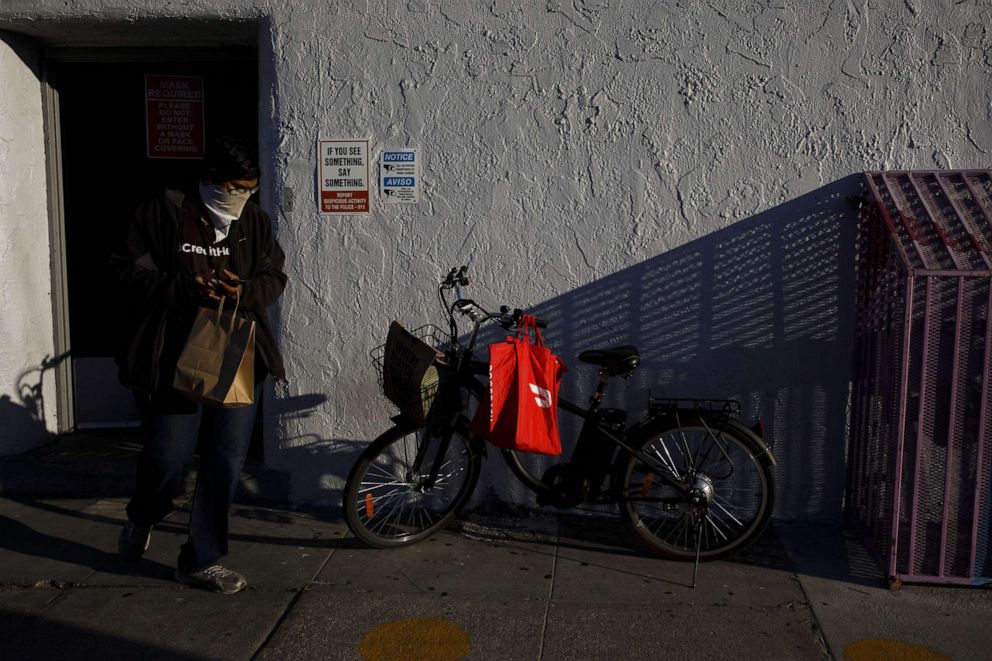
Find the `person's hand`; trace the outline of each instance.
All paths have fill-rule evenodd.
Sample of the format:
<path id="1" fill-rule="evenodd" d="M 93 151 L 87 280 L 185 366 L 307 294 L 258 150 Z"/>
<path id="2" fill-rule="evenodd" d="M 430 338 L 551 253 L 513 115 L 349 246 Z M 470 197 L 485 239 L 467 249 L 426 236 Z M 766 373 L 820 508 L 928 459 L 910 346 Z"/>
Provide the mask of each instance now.
<path id="1" fill-rule="evenodd" d="M 238 275 L 225 268 L 220 278 L 211 281 L 214 287 L 215 295 L 223 296 L 231 298 L 240 297 L 243 290 L 243 286 Z"/>
<path id="2" fill-rule="evenodd" d="M 208 281 L 203 274 L 198 274 L 193 277 L 197 287 L 197 294 L 199 298 L 215 302 L 219 301 L 222 297 L 217 293 L 212 280 Z"/>

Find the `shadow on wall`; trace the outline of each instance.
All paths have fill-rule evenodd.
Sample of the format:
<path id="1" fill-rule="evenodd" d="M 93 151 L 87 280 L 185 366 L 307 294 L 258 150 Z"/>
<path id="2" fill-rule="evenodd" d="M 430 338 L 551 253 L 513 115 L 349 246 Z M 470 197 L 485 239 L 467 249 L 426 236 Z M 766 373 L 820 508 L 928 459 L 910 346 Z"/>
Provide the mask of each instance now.
<path id="1" fill-rule="evenodd" d="M 314 432 L 311 420 L 318 408 L 327 403 L 328 394 L 310 393 L 295 396 L 273 397 L 265 402 L 266 414 L 263 419 L 266 438 L 279 439 L 278 444 L 266 445 L 266 464 L 289 474 L 289 495 L 291 500 L 325 508 L 343 516 L 339 509 L 343 490 L 343 484 L 351 467 L 371 440 L 345 440 L 322 436 Z M 389 415 L 384 412 L 382 419 L 383 431 L 390 425 Z"/>
<path id="2" fill-rule="evenodd" d="M 14 401 L 9 395 L 0 395 L 0 433 L 3 439 L 0 443 L 0 456 L 14 454 L 37 447 L 39 439 L 50 435 L 47 429 L 44 395 L 44 383 L 46 371 L 52 370 L 69 357 L 67 353 L 54 357 L 46 356 L 38 366 L 24 371 L 18 377 L 15 384 L 18 401 Z"/>
<path id="3" fill-rule="evenodd" d="M 845 442 L 852 355 L 855 278 L 855 245 L 858 216 L 846 199 L 861 192 L 861 175 L 852 175 L 705 237 L 543 303 L 535 309 L 551 323 L 546 336 L 577 374 L 567 377 L 563 395 L 581 401 L 596 377 L 573 357 L 586 348 L 628 342 L 639 347 L 643 363 L 625 387 L 617 388 L 609 404 L 626 406 L 635 415 L 646 408 L 648 393 L 672 397 L 731 398 L 740 400 L 746 422 L 764 420 L 767 440 L 778 458 L 776 517 L 790 519 L 841 518 L 845 478 Z"/>
<path id="4" fill-rule="evenodd" d="M 845 476 L 845 440 L 852 353 L 857 215 L 846 199 L 861 192 L 860 175 L 852 175 L 705 237 L 537 305 L 533 310 L 551 323 L 545 337 L 570 368 L 563 383 L 562 396 L 583 403 L 595 381 L 595 368 L 578 363 L 577 354 L 587 348 L 631 343 L 639 347 L 643 362 L 628 383 L 614 381 L 606 405 L 628 407 L 634 420 L 646 409 L 648 393 L 672 397 L 731 398 L 740 400 L 746 422 L 763 419 L 767 440 L 778 456 L 776 517 L 787 519 L 841 519 Z M 340 503 L 340 486 L 366 442 L 317 438 L 297 419 L 299 412 L 284 412 L 277 423 L 288 440 L 281 451 L 297 455 L 285 463 L 293 466 L 294 494 Z M 532 495 L 514 479 L 497 456 L 491 454 L 470 507 L 495 500 L 533 504 Z M 577 428 L 563 413 L 562 426 L 566 457 Z M 486 292 L 475 292 L 482 302 Z M 489 341 L 503 333 L 492 332 Z"/>

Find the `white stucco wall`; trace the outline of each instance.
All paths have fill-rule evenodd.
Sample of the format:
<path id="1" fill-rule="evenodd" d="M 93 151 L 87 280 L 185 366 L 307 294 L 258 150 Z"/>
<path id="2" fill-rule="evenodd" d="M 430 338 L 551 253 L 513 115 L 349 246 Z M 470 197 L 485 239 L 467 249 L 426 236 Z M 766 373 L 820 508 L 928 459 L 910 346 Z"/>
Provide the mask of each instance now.
<path id="1" fill-rule="evenodd" d="M 484 303 L 534 306 L 555 323 L 548 336 L 573 369 L 565 393 L 576 395 L 591 376 L 573 357 L 590 345 L 629 342 L 641 346 L 643 367 L 610 401 L 639 408 L 648 390 L 669 395 L 732 396 L 742 399 L 748 418 L 763 417 L 780 463 L 777 513 L 785 517 L 838 517 L 845 478 L 844 441 L 851 344 L 854 216 L 844 198 L 859 191 L 857 173 L 867 169 L 987 167 L 992 146 L 990 1 L 915 1 L 766 3 L 611 0 L 469 2 L 465 0 L 306 3 L 192 0 L 180 6 L 103 0 L 10 0 L 0 11 L 0 22 L 63 20 L 72 25 L 169 17 L 260 20 L 261 141 L 265 175 L 263 197 L 288 256 L 290 287 L 274 312 L 291 380 L 269 397 L 266 460 L 291 474 L 295 499 L 332 502 L 360 448 L 389 424 L 367 357 L 394 317 L 413 325 L 441 321 L 433 284 L 449 266 L 469 262 L 476 283 L 470 293 Z M 316 209 L 315 143 L 319 138 L 369 137 L 375 147 L 420 146 L 424 158 L 423 201 L 416 207 L 378 205 L 368 217 L 321 216 Z M 497 461 L 489 461 L 477 494 L 478 502 L 532 502 Z"/>
<path id="2" fill-rule="evenodd" d="M 0 456 L 24 451 L 44 444 L 56 427 L 55 384 L 51 369 L 43 369 L 44 361 L 53 357 L 54 348 L 49 257 L 49 235 L 41 89 L 38 75 L 39 53 L 28 40 L 0 33 L 0 79 L 3 91 L 0 95 L 0 421 Z"/>

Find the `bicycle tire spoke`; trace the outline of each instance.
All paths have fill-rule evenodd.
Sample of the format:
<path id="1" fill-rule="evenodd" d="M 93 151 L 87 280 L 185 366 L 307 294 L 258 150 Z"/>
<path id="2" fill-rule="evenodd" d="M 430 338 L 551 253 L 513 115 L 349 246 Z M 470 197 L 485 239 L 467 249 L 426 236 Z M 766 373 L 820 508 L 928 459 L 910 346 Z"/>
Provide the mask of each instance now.
<path id="1" fill-rule="evenodd" d="M 370 486 L 363 488 L 359 488 L 358 493 L 360 494 L 373 491 L 379 489 L 392 486 L 397 487 L 406 486 L 406 483 L 394 482 L 376 483 L 372 484 L 364 482 L 362 482 L 362 485 L 370 484 Z"/>
<path id="2" fill-rule="evenodd" d="M 720 499 L 714 499 L 713 504 L 725 513 L 729 518 L 733 519 L 736 523 L 742 527 L 744 527 L 744 524 L 726 507 L 718 500 Z"/>
<path id="3" fill-rule="evenodd" d="M 720 535 L 723 539 L 725 541 L 729 540 L 729 537 L 722 531 L 720 529 L 714 521 L 712 516 L 711 518 L 708 513 L 704 519 L 708 523 L 709 523 L 715 533 Z"/>
<path id="4" fill-rule="evenodd" d="M 378 506 L 378 508 L 384 508 L 389 501 L 403 496 L 403 493 L 398 489 L 391 492 L 378 496 L 373 496 L 372 501 L 374 506 Z M 360 499 L 357 504 L 360 507 L 364 507 L 365 503 L 365 499 Z"/>
<path id="5" fill-rule="evenodd" d="M 394 493 L 381 497 L 381 501 L 378 506 L 373 509 L 374 514 L 366 519 L 369 521 L 376 519 L 378 514 L 378 520 L 383 523 L 390 518 L 390 512 L 395 511 L 395 505 L 405 501 L 405 494 L 401 493 Z"/>
<path id="6" fill-rule="evenodd" d="M 394 488 L 393 490 L 386 493 L 385 494 L 375 495 L 372 496 L 373 503 L 377 503 L 381 500 L 386 499 L 400 495 L 403 493 L 400 489 Z M 364 499 L 363 499 L 358 502 L 364 503 Z"/>
<path id="7" fill-rule="evenodd" d="M 650 458 L 629 460 L 624 484 L 618 486 L 622 510 L 637 534 L 662 554 L 691 562 L 697 550 L 708 557 L 719 557 L 746 542 L 766 523 L 770 508 L 766 508 L 773 494 L 766 478 L 767 470 L 755 458 L 754 452 L 743 435 L 717 422 L 711 426 L 699 418 L 689 421 L 676 419 L 672 427 L 642 445 L 640 450 Z M 659 488 L 642 489 L 646 473 L 653 465 L 683 480 L 686 486 L 705 498 L 700 505 L 689 505 L 689 494 L 669 483 L 657 484 Z"/>
<path id="8" fill-rule="evenodd" d="M 678 471 L 674 460 L 671 456 L 666 443 L 662 442 L 661 444 L 667 456 L 667 462 L 664 456 L 663 458 L 656 448 L 652 448 L 655 454 L 662 462 L 669 471 L 678 479 L 682 479 L 683 476 Z"/>
<path id="9" fill-rule="evenodd" d="M 403 493 L 399 508 L 394 508 L 381 519 L 376 527 L 373 531 L 376 532 L 383 530 L 388 522 L 389 523 L 399 515 L 401 518 L 403 512 L 406 508 L 408 500 Z"/>
<path id="10" fill-rule="evenodd" d="M 364 472 L 350 478 L 349 525 L 364 531 L 359 537 L 375 546 L 377 541 L 391 545 L 414 541 L 446 521 L 468 492 L 465 488 L 474 484 L 473 475 L 475 458 L 463 438 L 447 445 L 443 456 L 437 456 L 441 444 L 429 448 L 423 444 L 434 442 L 422 431 L 398 437 L 381 445 L 379 452 L 364 464 Z M 415 471 L 413 467 L 419 453 L 423 453 L 421 469 Z"/>
<path id="11" fill-rule="evenodd" d="M 366 476 L 367 478 L 373 469 L 380 472 L 382 478 L 383 477 L 394 480 L 400 483 L 406 482 L 398 476 L 390 472 L 382 467 L 374 464 L 369 466 L 369 471 L 366 472 Z"/>
<path id="12" fill-rule="evenodd" d="M 666 542 L 670 539 L 672 535 L 679 532 L 682 526 L 679 524 L 687 524 L 686 517 L 684 514 L 677 519 L 670 532 L 664 538 Z M 659 533 L 661 529 L 661 526 L 659 526 Z"/>

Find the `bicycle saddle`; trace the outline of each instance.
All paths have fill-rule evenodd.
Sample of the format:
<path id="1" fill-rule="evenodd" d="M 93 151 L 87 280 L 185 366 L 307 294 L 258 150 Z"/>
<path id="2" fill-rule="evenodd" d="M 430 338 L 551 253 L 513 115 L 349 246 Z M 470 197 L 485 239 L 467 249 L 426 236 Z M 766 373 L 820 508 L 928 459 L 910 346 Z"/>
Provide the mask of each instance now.
<path id="1" fill-rule="evenodd" d="M 613 347 L 587 350 L 580 353 L 578 357 L 583 362 L 604 367 L 611 376 L 627 374 L 633 371 L 639 365 L 640 359 L 638 348 L 630 345 L 621 345 Z"/>

